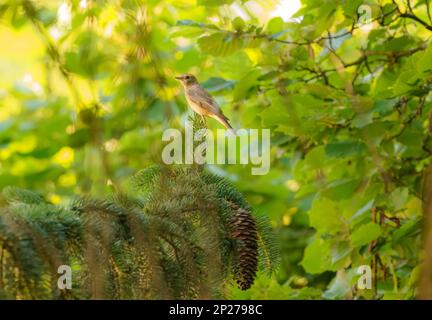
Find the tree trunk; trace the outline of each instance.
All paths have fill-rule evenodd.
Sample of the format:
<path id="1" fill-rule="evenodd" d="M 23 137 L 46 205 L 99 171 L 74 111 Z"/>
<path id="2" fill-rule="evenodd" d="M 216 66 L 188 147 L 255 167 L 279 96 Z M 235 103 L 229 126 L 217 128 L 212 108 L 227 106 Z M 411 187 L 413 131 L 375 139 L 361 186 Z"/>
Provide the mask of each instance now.
<path id="1" fill-rule="evenodd" d="M 425 170 L 423 174 L 422 199 L 423 203 L 423 237 L 424 259 L 421 267 L 420 280 L 419 278 L 417 298 L 423 300 L 432 300 L 432 163 Z"/>

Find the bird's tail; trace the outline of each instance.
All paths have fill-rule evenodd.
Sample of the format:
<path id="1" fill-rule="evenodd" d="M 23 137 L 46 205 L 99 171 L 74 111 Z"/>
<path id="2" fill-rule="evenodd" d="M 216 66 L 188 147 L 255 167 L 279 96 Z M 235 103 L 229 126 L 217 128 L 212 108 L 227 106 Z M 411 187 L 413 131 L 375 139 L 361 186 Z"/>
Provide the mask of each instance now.
<path id="1" fill-rule="evenodd" d="M 218 121 L 223 125 L 224 125 L 229 132 L 234 135 L 236 135 L 235 131 L 234 130 L 231 125 L 230 126 L 229 120 L 225 115 L 221 114 L 216 114 L 211 116 L 212 117 Z"/>

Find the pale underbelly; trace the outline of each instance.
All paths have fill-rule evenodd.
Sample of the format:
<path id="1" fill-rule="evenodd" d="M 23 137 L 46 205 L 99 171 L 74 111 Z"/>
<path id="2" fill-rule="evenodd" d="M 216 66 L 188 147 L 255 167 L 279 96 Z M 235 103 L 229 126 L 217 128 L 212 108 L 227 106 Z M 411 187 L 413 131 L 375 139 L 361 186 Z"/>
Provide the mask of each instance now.
<path id="1" fill-rule="evenodd" d="M 199 114 L 200 115 L 208 115 L 209 113 L 209 111 L 203 108 L 199 105 L 195 103 L 188 99 L 187 100 L 187 101 L 192 110 Z"/>

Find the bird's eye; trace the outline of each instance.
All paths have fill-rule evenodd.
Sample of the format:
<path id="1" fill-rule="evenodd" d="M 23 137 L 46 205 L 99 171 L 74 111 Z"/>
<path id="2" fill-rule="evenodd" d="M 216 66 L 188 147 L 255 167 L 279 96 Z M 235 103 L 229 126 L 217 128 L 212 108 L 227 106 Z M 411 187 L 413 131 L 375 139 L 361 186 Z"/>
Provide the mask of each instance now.
<path id="1" fill-rule="evenodd" d="M 191 77 L 187 76 L 186 75 L 185 79 L 189 79 Z"/>

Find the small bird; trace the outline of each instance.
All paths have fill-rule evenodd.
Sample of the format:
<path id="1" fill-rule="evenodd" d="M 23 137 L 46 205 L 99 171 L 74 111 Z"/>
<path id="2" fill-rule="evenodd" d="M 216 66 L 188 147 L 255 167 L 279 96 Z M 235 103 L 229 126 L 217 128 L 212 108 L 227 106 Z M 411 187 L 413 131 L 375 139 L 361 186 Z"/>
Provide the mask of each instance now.
<path id="1" fill-rule="evenodd" d="M 191 108 L 202 117 L 203 122 L 206 123 L 205 115 L 215 119 L 227 128 L 230 132 L 235 133 L 232 127 L 229 122 L 229 120 L 223 113 L 219 106 L 215 100 L 199 83 L 195 76 L 188 74 L 182 74 L 184 75 L 174 77 L 182 82 L 185 92 L 185 96 L 188 103 Z"/>

